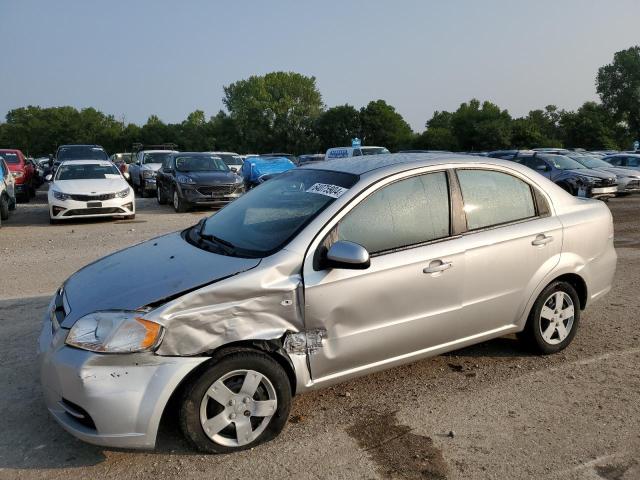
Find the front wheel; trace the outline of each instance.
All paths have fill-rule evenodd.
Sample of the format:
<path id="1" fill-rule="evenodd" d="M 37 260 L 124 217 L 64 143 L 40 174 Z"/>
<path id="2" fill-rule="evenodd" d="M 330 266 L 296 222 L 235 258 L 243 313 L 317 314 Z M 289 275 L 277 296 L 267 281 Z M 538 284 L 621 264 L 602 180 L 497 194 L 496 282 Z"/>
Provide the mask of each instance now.
<path id="1" fill-rule="evenodd" d="M 145 187 L 144 179 L 143 181 L 141 178 L 139 188 L 140 194 L 142 198 L 146 198 L 147 194 Z"/>
<path id="2" fill-rule="evenodd" d="M 179 195 L 177 189 L 173 189 L 173 204 L 175 211 L 179 213 L 183 213 L 187 211 L 189 207 L 188 203 Z"/>
<path id="3" fill-rule="evenodd" d="M 291 406 L 291 387 L 286 373 L 276 361 L 263 353 L 251 351 L 241 351 L 224 356 L 220 361 L 215 362 L 198 377 L 191 381 L 184 389 L 179 414 L 181 428 L 186 438 L 200 451 L 211 453 L 228 453 L 254 447 L 276 437 L 283 428 L 287 420 Z"/>
<path id="4" fill-rule="evenodd" d="M 9 203 L 8 199 L 5 195 L 1 195 L 3 196 L 0 196 L 0 219 L 3 220 L 7 220 L 9 217 Z"/>
<path id="5" fill-rule="evenodd" d="M 561 281 L 556 281 L 547 286 L 538 297 L 532 308 L 524 330 L 520 335 L 521 339 L 536 353 L 547 354 L 555 353 L 567 347 L 575 336 L 580 318 L 580 301 L 574 287 L 569 283 Z"/>
<path id="6" fill-rule="evenodd" d="M 162 192 L 162 190 L 159 184 L 157 186 L 156 193 L 156 197 L 158 204 L 163 205 L 167 203 L 165 198 Z"/>

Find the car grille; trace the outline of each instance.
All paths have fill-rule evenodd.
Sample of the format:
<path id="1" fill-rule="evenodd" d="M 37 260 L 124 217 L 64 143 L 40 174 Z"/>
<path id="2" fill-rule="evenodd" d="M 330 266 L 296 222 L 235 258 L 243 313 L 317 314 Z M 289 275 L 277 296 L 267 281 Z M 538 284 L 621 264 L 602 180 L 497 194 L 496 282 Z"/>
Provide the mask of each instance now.
<path id="1" fill-rule="evenodd" d="M 640 180 L 633 180 L 628 182 L 625 188 L 628 189 L 635 189 L 640 188 Z"/>
<path id="2" fill-rule="evenodd" d="M 70 195 L 71 199 L 77 201 L 83 201 L 87 202 L 92 201 L 100 201 L 109 200 L 115 198 L 115 193 L 107 193 L 109 194 L 91 195 L 76 195 L 74 194 Z"/>
<path id="3" fill-rule="evenodd" d="M 235 184 L 227 185 L 225 184 L 220 185 L 198 187 L 197 190 L 200 194 L 207 196 L 221 196 L 233 194 L 239 187 Z"/>
<path id="4" fill-rule="evenodd" d="M 602 187 L 615 186 L 617 183 L 615 178 L 610 178 L 612 179 L 601 179 L 595 182 L 594 187 Z"/>
<path id="5" fill-rule="evenodd" d="M 81 216 L 85 215 L 108 214 L 116 214 L 125 213 L 123 209 L 115 207 L 103 207 L 101 208 L 72 209 L 65 212 L 63 216 Z"/>

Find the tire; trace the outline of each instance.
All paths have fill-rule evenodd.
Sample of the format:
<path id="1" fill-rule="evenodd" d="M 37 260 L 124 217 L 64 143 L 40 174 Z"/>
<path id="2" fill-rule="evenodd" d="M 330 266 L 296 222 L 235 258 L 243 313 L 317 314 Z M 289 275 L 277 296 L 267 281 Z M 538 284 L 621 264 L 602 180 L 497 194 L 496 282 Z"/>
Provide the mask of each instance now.
<path id="1" fill-rule="evenodd" d="M 163 194 L 162 195 L 162 190 L 159 185 L 157 185 L 156 196 L 156 197 L 158 204 L 163 205 L 167 203 L 167 201 Z"/>
<path id="2" fill-rule="evenodd" d="M 197 377 L 191 380 L 183 389 L 179 409 L 179 420 L 183 435 L 200 451 L 210 453 L 228 453 L 248 449 L 275 438 L 281 431 L 286 423 L 291 406 L 291 387 L 286 373 L 277 362 L 265 354 L 249 349 L 228 354 L 213 362 Z M 256 374 L 259 378 L 258 383 L 245 387 L 244 382 L 247 377 L 255 382 Z M 212 423 L 209 433 L 205 432 L 205 420 L 219 419 Z M 210 396 L 208 392 L 213 392 L 214 386 L 218 392 Z M 235 428 L 242 425 L 242 434 Z M 243 388 L 247 388 L 247 394 L 241 394 Z M 259 407 L 261 414 L 256 416 Z"/>
<path id="3" fill-rule="evenodd" d="M 50 225 L 56 225 L 60 222 L 56 219 L 54 219 L 50 217 L 49 220 Z"/>
<path id="4" fill-rule="evenodd" d="M 20 195 L 20 200 L 24 203 L 29 203 L 30 201 L 30 197 L 28 193 L 29 192 Z"/>
<path id="5" fill-rule="evenodd" d="M 6 195 L 3 194 L 0 198 L 0 219 L 3 220 L 7 220 L 9 217 L 9 201 Z"/>
<path id="6" fill-rule="evenodd" d="M 9 200 L 9 210 L 12 211 L 16 210 L 17 204 L 16 199 L 14 198 Z"/>
<path id="7" fill-rule="evenodd" d="M 31 198 L 35 198 L 36 194 L 36 189 L 32 183 L 29 187 L 28 191 L 29 193 L 29 197 Z"/>
<path id="8" fill-rule="evenodd" d="M 183 213 L 187 211 L 189 207 L 189 205 L 178 193 L 177 189 L 173 189 L 173 204 L 174 208 L 177 213 Z"/>
<path id="9" fill-rule="evenodd" d="M 536 353 L 541 354 L 551 354 L 561 351 L 569 345 L 575 336 L 579 325 L 581 310 L 579 297 L 571 284 L 561 281 L 555 281 L 546 287 L 537 298 L 531 310 L 524 330 L 519 336 L 526 346 Z M 557 308 L 560 299 L 563 307 Z"/>
<path id="10" fill-rule="evenodd" d="M 141 198 L 146 198 L 147 196 L 146 190 L 144 186 L 144 182 L 141 178 L 139 189 Z"/>

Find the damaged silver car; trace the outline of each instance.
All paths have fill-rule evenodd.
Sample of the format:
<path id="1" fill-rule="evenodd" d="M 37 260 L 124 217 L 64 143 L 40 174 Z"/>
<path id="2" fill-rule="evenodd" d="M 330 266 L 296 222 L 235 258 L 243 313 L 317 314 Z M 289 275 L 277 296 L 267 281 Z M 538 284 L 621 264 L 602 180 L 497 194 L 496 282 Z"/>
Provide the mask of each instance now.
<path id="1" fill-rule="evenodd" d="M 611 215 L 605 203 L 573 197 L 528 167 L 496 159 L 450 154 L 387 154 L 359 159 L 341 159 L 296 169 L 274 178 L 189 229 L 150 240 L 98 260 L 69 277 L 50 302 L 39 343 L 42 382 L 48 410 L 65 429 L 86 442 L 113 447 L 150 448 L 155 445 L 159 423 L 169 404 L 177 407 L 166 414 L 177 416 L 185 436 L 202 452 L 229 452 L 252 447 L 275 437 L 286 424 L 293 395 L 515 332 L 537 353 L 554 353 L 566 347 L 575 336 L 583 308 L 610 290 L 616 264 Z"/>

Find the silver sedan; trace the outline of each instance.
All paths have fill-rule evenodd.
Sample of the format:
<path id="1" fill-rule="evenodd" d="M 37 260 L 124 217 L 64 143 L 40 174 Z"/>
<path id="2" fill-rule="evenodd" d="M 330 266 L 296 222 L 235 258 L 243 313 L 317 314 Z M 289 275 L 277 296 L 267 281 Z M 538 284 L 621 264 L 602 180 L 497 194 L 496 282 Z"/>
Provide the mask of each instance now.
<path id="1" fill-rule="evenodd" d="M 68 432 L 89 443 L 118 447 L 152 448 L 155 444 L 159 423 L 170 398 L 175 398 L 181 430 L 197 449 L 207 452 L 229 452 L 250 448 L 275 437 L 286 424 L 293 395 L 516 332 L 527 348 L 544 355 L 567 348 L 576 334 L 583 309 L 610 290 L 616 266 L 611 213 L 603 202 L 573 197 L 531 169 L 507 161 L 453 154 L 387 154 L 357 159 L 340 159 L 293 170 L 265 183 L 193 227 L 139 244 L 94 262 L 70 277 L 51 299 L 39 343 L 42 382 L 49 412 Z"/>

